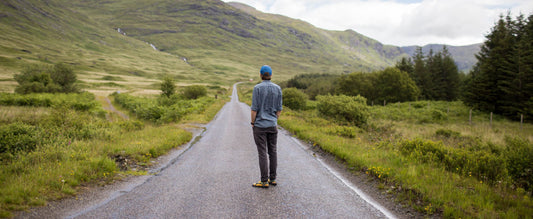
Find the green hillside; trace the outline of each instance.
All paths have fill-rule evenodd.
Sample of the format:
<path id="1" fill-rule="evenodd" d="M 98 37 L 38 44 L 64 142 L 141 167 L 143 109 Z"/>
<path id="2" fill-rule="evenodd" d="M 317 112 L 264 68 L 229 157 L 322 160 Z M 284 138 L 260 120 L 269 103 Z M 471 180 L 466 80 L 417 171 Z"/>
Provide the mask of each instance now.
<path id="1" fill-rule="evenodd" d="M 152 89 L 160 74 L 170 74 L 179 75 L 182 79 L 192 82 L 202 77 L 198 70 L 188 65 L 175 56 L 153 50 L 149 45 L 133 38 L 124 36 L 103 24 L 96 22 L 92 18 L 67 7 L 59 1 L 3 1 L 0 5 L 0 32 L 0 85 L 1 91 L 12 91 L 16 83 L 12 80 L 13 75 L 29 64 L 48 64 L 60 62 L 71 64 L 78 73 L 84 88 L 88 90 L 116 90 L 121 88 Z M 115 76 L 116 81 L 104 80 L 105 76 Z"/>
<path id="2" fill-rule="evenodd" d="M 153 1 L 137 0 L 49 0 L 45 1 L 29 0 L 6 0 L 0 4 L 0 91 L 11 92 L 16 84 L 11 77 L 29 63 L 50 64 L 61 62 L 71 64 L 78 73 L 84 89 L 92 91 L 137 90 L 141 92 L 154 92 L 163 73 L 171 75 L 181 84 L 199 83 L 229 85 L 235 82 L 257 77 L 257 67 L 264 64 L 272 65 L 280 81 L 301 73 L 341 73 L 379 69 L 393 64 L 402 54 L 399 48 L 385 45 L 352 31 L 329 31 L 320 29 L 301 21 L 278 15 L 264 14 L 244 5 L 224 3 L 218 0 L 157 0 Z"/>

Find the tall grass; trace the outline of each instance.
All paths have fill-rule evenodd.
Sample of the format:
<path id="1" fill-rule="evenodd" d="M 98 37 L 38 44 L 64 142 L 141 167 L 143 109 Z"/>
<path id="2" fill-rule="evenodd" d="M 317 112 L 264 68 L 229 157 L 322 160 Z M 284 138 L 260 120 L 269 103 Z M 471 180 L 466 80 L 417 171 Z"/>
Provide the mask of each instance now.
<path id="1" fill-rule="evenodd" d="M 77 194 L 79 185 L 85 183 L 107 183 L 129 174 L 147 174 L 143 170 L 151 165 L 150 159 L 160 156 L 192 139 L 192 134 L 180 128 L 181 125 L 173 123 L 157 123 L 160 125 L 150 125 L 138 120 L 114 119 L 112 123 L 102 115 L 103 110 L 99 102 L 92 96 L 80 96 L 76 94 L 60 95 L 31 94 L 23 96 L 15 94 L 1 94 L 0 99 L 0 142 L 9 142 L 9 148 L 0 151 L 0 217 L 11 217 L 13 211 L 24 210 L 32 206 L 44 205 L 47 201 Z M 204 122 L 210 121 L 227 100 L 222 89 L 216 88 L 221 91 L 220 98 L 215 101 L 214 98 L 189 102 L 181 107 L 187 112 L 187 121 Z M 135 100 L 151 101 L 140 97 L 130 97 Z M 79 107 L 77 100 L 90 107 Z M 31 143 L 32 147 L 28 147 L 20 142 Z M 10 101 L 14 99 L 25 101 Z"/>

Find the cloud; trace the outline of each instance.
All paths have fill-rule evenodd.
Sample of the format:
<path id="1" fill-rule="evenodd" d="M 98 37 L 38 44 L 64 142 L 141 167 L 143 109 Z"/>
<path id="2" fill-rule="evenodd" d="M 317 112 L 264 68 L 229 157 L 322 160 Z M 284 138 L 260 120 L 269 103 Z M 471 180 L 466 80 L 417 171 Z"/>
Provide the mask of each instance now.
<path id="1" fill-rule="evenodd" d="M 423 45 L 431 43 L 443 43 L 453 45 L 464 45 L 483 42 L 485 36 L 498 19 L 500 14 L 505 14 L 510 10 L 514 18 L 520 13 L 530 15 L 533 11 L 533 1 L 525 0 L 235 0 L 249 5 L 263 12 L 280 14 L 306 21 L 320 28 L 332 30 L 342 30 L 351 29 L 386 44 L 403 46 L 408 45 Z"/>

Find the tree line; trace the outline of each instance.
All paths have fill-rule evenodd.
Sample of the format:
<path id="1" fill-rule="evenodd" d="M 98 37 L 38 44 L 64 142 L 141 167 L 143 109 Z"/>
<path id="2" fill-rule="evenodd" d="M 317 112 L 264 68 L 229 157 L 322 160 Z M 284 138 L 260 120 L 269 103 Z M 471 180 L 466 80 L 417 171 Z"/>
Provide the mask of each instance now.
<path id="1" fill-rule="evenodd" d="M 533 14 L 526 19 L 521 15 L 513 20 L 509 14 L 500 18 L 487 36 L 485 41 L 476 57 L 478 62 L 468 74 L 458 71 L 458 68 L 445 45 L 440 53 L 430 50 L 428 54 L 424 54 L 419 46 L 412 58 L 403 58 L 392 67 L 370 73 L 358 72 L 342 75 L 315 74 L 307 75 L 298 75 L 286 82 L 281 83 L 282 87 L 297 88 L 308 95 L 310 99 L 314 99 L 317 95 L 340 94 L 351 96 L 361 95 L 367 99 L 367 104 L 389 102 L 400 102 L 420 100 L 433 100 L 450 101 L 461 100 L 467 105 L 479 110 L 503 115 L 511 119 L 520 119 L 521 115 L 531 118 L 533 114 Z"/>
<path id="2" fill-rule="evenodd" d="M 367 104 L 378 103 L 414 101 L 422 99 L 427 100 L 443 100 L 450 101 L 458 99 L 461 80 L 465 76 L 459 72 L 457 66 L 445 46 L 441 52 L 435 53 L 431 50 L 428 55 L 423 55 L 421 47 L 418 47 L 416 54 L 413 59 L 409 58 L 402 58 L 394 67 L 390 67 L 383 70 L 368 73 L 366 72 L 355 72 L 348 74 L 337 76 L 339 75 L 318 74 L 298 75 L 284 83 L 280 83 L 283 87 L 300 89 L 313 100 L 317 95 L 338 94 L 353 96 L 361 95 L 367 99 Z"/>

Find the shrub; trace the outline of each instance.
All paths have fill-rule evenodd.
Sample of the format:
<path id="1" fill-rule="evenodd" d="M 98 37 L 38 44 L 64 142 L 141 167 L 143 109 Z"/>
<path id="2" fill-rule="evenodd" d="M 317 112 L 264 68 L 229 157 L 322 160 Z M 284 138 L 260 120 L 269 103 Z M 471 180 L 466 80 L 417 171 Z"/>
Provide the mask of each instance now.
<path id="1" fill-rule="evenodd" d="M 439 129 L 436 131 L 436 135 L 438 136 L 442 136 L 448 138 L 459 138 L 461 135 L 461 133 L 452 130 L 446 129 Z"/>
<path id="2" fill-rule="evenodd" d="M 0 153 L 9 153 L 14 154 L 21 151 L 29 152 L 35 149 L 38 142 L 37 136 L 38 129 L 33 126 L 20 123 L 14 123 L 12 124 L 0 126 Z"/>
<path id="3" fill-rule="evenodd" d="M 162 123 L 179 121 L 184 115 L 191 113 L 196 113 L 204 111 L 206 107 L 215 100 L 212 98 L 206 97 L 190 100 L 179 99 L 177 95 L 173 95 L 169 98 L 163 96 L 157 99 L 151 98 L 136 97 L 126 94 L 122 94 L 114 93 L 115 101 L 117 103 L 136 115 L 140 119 L 152 121 L 158 123 Z"/>
<path id="4" fill-rule="evenodd" d="M 206 96 L 207 94 L 207 90 L 205 86 L 197 85 L 191 85 L 193 86 L 188 86 L 184 88 L 183 92 L 182 92 L 185 98 L 190 99 L 198 99 L 199 97 Z"/>
<path id="5" fill-rule="evenodd" d="M 78 92 L 78 88 L 76 88 L 74 84 L 76 81 L 76 75 L 71 68 L 64 64 L 60 63 L 52 67 L 42 65 L 35 65 L 29 66 L 19 74 L 14 75 L 14 79 L 19 83 L 15 90 L 16 93 L 28 94 L 29 93 L 51 93 L 62 92 L 67 93 L 74 92 Z"/>
<path id="6" fill-rule="evenodd" d="M 306 94 L 296 88 L 287 88 L 283 90 L 283 105 L 289 107 L 290 109 L 297 110 L 305 109 L 307 101 L 308 98 Z"/>
<path id="7" fill-rule="evenodd" d="M 440 121 L 447 120 L 448 118 L 447 114 L 439 110 L 434 109 L 434 110 L 431 111 L 431 115 L 433 120 L 436 121 Z"/>
<path id="8" fill-rule="evenodd" d="M 487 151 L 471 151 L 463 149 L 447 148 L 440 142 L 425 141 L 420 139 L 402 141 L 399 146 L 399 149 L 402 154 L 413 157 L 422 162 L 435 164 L 437 166 L 443 165 L 447 171 L 454 172 L 467 176 L 473 176 L 481 180 L 489 183 L 493 183 L 506 177 L 507 173 L 505 165 L 505 161 L 502 157 Z"/>
<path id="9" fill-rule="evenodd" d="M 95 111 L 101 109 L 93 94 L 86 92 L 81 93 L 61 94 L 48 94 L 44 93 L 38 94 L 18 94 L 0 93 L 0 105 L 15 106 L 23 106 L 46 107 L 64 107 L 69 108 L 80 111 Z"/>
<path id="10" fill-rule="evenodd" d="M 342 123 L 346 122 L 354 125 L 360 127 L 366 124 L 368 118 L 369 112 L 368 108 L 366 104 L 366 98 L 360 96 L 352 97 L 343 95 L 335 96 L 329 95 L 324 96 L 317 96 L 317 110 L 323 115 L 327 117 L 333 118 Z"/>
<path id="11" fill-rule="evenodd" d="M 512 138 L 508 137 L 506 140 L 507 146 L 505 152 L 506 159 L 507 163 L 507 169 L 511 177 L 517 186 L 521 187 L 529 191 L 533 191 L 533 145 L 526 140 L 518 138 Z"/>

